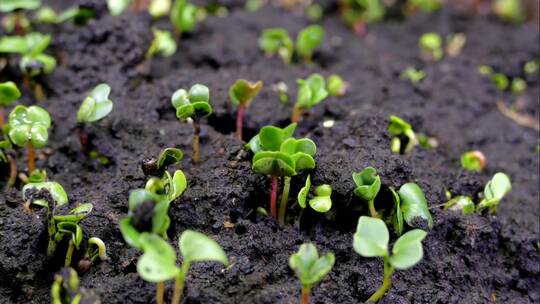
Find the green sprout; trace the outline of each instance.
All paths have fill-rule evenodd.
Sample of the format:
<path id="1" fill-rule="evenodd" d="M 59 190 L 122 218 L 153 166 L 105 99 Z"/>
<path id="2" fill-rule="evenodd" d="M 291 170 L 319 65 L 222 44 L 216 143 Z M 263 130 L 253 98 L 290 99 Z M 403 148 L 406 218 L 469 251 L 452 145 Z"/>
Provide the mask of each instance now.
<path id="1" fill-rule="evenodd" d="M 519 94 L 525 91 L 527 87 L 527 82 L 522 78 L 518 77 L 514 77 L 511 82 L 510 86 L 511 90 L 511 92 L 515 94 Z"/>
<path id="2" fill-rule="evenodd" d="M 156 19 L 164 16 L 168 14 L 171 9 L 171 0 L 151 0 L 148 6 L 148 11 L 152 17 L 156 18 Z"/>
<path id="3" fill-rule="evenodd" d="M 278 185 L 278 176 L 284 176 L 284 183 L 279 214 L 279 222 L 282 227 L 284 225 L 286 208 L 289 195 L 291 177 L 298 174 L 302 170 L 315 168 L 315 163 L 314 156 L 316 152 L 316 144 L 311 140 L 306 138 L 298 139 L 293 138 L 292 135 L 297 127 L 294 123 L 283 129 L 272 126 L 264 126 L 257 135 L 250 140 L 246 147 L 251 150 L 254 154 L 252 161 L 252 170 L 258 173 L 263 174 L 270 175 L 272 180 L 272 188 L 270 196 L 270 211 L 272 217 L 277 218 L 277 210 L 276 205 Z"/>
<path id="4" fill-rule="evenodd" d="M 419 40 L 419 44 L 421 52 L 422 57 L 429 61 L 438 61 L 442 58 L 444 54 L 442 45 L 443 43 L 441 36 L 437 33 L 433 32 L 429 32 L 422 35 Z"/>
<path id="5" fill-rule="evenodd" d="M 16 100 L 20 98 L 21 94 L 19 90 L 14 82 L 9 81 L 7 82 L 0 83 L 0 128 L 2 128 L 4 124 L 4 108 L 13 104 Z"/>
<path id="6" fill-rule="evenodd" d="M 298 91 L 297 100 L 292 112 L 291 121 L 294 123 L 300 122 L 299 121 L 303 112 L 308 110 L 322 101 L 328 96 L 328 92 L 326 89 L 325 79 L 319 74 L 316 73 L 311 75 L 306 79 L 297 79 L 298 87 Z"/>
<path id="7" fill-rule="evenodd" d="M 171 202 L 178 198 L 185 190 L 187 186 L 187 180 L 182 170 L 176 170 L 172 176 L 167 170 L 161 178 L 153 177 L 148 180 L 145 187 L 146 190 L 161 196 L 163 196 L 170 202 Z"/>
<path id="8" fill-rule="evenodd" d="M 353 173 L 352 177 L 357 187 L 354 190 L 354 194 L 359 198 L 363 200 L 368 202 L 368 205 L 371 217 L 378 217 L 378 214 L 374 206 L 374 201 L 379 191 L 381 186 L 381 182 L 380 177 L 377 173 L 375 168 L 371 167 L 367 167 L 360 172 L 356 173 Z"/>
<path id="9" fill-rule="evenodd" d="M 440 0 L 408 0 L 406 6 L 406 10 L 408 15 L 410 15 L 417 11 L 425 12 L 429 13 L 437 11 L 442 7 L 442 1 Z"/>
<path id="10" fill-rule="evenodd" d="M 164 284 L 167 280 L 175 279 L 175 284 L 172 301 L 173 304 L 179 304 L 182 298 L 185 281 L 191 264 L 195 262 L 201 262 L 212 261 L 221 263 L 226 266 L 229 264 L 228 258 L 223 250 L 218 243 L 201 233 L 189 230 L 186 230 L 181 234 L 179 242 L 179 248 L 183 258 L 183 262 L 180 268 L 176 264 L 176 255 L 172 246 L 155 234 L 147 233 L 146 232 L 141 235 L 141 243 L 144 254 L 140 258 L 137 264 L 137 270 L 140 276 L 146 281 L 156 283 L 156 303 L 161 304 L 163 303 L 165 285 Z"/>
<path id="11" fill-rule="evenodd" d="M 153 158 L 144 159 L 141 165 L 144 174 L 158 177 L 163 175 L 167 167 L 178 164 L 183 158 L 183 154 L 182 150 L 175 148 L 166 148 L 161 151 L 157 159 Z"/>
<path id="12" fill-rule="evenodd" d="M 80 260 L 78 264 L 78 269 L 81 273 L 85 273 L 95 262 L 98 259 L 104 261 L 107 259 L 106 246 L 104 242 L 100 239 L 96 237 L 92 237 L 88 239 L 87 247 L 83 259 Z"/>
<path id="13" fill-rule="evenodd" d="M 76 6 L 67 9 L 59 14 L 57 14 L 51 7 L 44 6 L 39 9 L 36 13 L 34 18 L 36 22 L 46 24 L 60 24 L 70 20 L 77 25 L 85 25 L 90 19 L 94 18 L 95 13 L 92 8 Z"/>
<path id="14" fill-rule="evenodd" d="M 446 35 L 446 44 L 445 51 L 447 55 L 451 57 L 455 57 L 459 55 L 464 47 L 467 40 L 467 38 L 465 34 L 461 33 L 455 33 L 451 34 Z"/>
<path id="15" fill-rule="evenodd" d="M 271 28 L 263 31 L 259 40 L 259 47 L 264 51 L 267 56 L 279 55 L 285 63 L 290 64 L 295 53 L 305 61 L 307 62 L 311 62 L 314 50 L 322 43 L 325 33 L 324 29 L 318 25 L 311 25 L 301 30 L 298 34 L 295 45 L 287 30 L 283 28 Z"/>
<path id="16" fill-rule="evenodd" d="M 327 184 L 323 184 L 315 187 L 315 197 L 309 200 L 309 204 L 311 208 L 318 212 L 322 213 L 326 213 L 331 209 L 332 203 L 331 199 L 332 187 Z M 311 179 L 309 174 L 308 176 L 305 185 L 299 192 L 297 196 L 298 202 L 301 208 L 304 209 L 306 208 L 307 197 L 309 193 L 311 186 Z"/>
<path id="17" fill-rule="evenodd" d="M 378 22 L 382 20 L 386 14 L 386 10 L 381 0 L 344 0 L 340 2 L 340 10 L 342 19 L 347 25 L 352 27 L 355 32 L 358 36 L 362 36 L 365 32 L 366 24 Z"/>
<path id="18" fill-rule="evenodd" d="M 525 73 L 526 74 L 533 74 L 538 73 L 538 72 L 540 68 L 540 60 L 536 59 L 537 60 L 531 60 L 525 63 L 524 67 L 523 65 L 523 70 Z"/>
<path id="19" fill-rule="evenodd" d="M 76 271 L 70 267 L 63 267 L 54 277 L 54 281 L 51 287 L 51 304 L 65 304 L 88 303 L 99 303 L 101 302 L 98 296 L 91 291 L 79 286 L 79 278 Z"/>
<path id="20" fill-rule="evenodd" d="M 470 151 L 465 153 L 461 156 L 461 166 L 465 169 L 469 171 L 474 171 L 479 172 L 483 170 L 486 164 L 486 159 L 484 155 L 481 151 L 475 150 L 474 151 Z"/>
<path id="21" fill-rule="evenodd" d="M 388 249 L 389 241 L 389 233 L 385 224 L 381 219 L 363 216 L 359 218 L 357 229 L 354 235 L 353 244 L 354 250 L 360 255 L 364 257 L 382 257 L 384 264 L 384 278 L 383 283 L 379 288 L 366 302 L 377 302 L 383 297 L 390 287 L 391 283 L 391 277 L 395 270 L 404 270 L 412 267 L 418 263 L 423 258 L 423 253 L 422 240 L 428 235 L 425 231 L 418 229 L 411 230 L 400 237 L 395 243 L 392 250 L 391 256 Z"/>
<path id="22" fill-rule="evenodd" d="M 402 71 L 402 72 L 400 76 L 401 79 L 405 80 L 409 80 L 412 84 L 416 85 L 422 81 L 426 76 L 426 74 L 423 70 L 412 68 L 414 67 L 409 67 Z"/>
<path id="23" fill-rule="evenodd" d="M 472 199 L 470 197 L 461 195 L 449 199 L 449 201 L 444 205 L 444 209 L 447 210 L 458 211 L 462 211 L 462 214 L 467 215 L 473 214 L 474 213 L 476 208 L 474 203 Z"/>
<path id="24" fill-rule="evenodd" d="M 209 116 L 213 111 L 210 102 L 209 88 L 200 84 L 194 84 L 189 91 L 182 89 L 175 91 L 171 99 L 173 107 L 176 109 L 176 117 L 183 120 L 190 119 L 194 130 L 193 141 L 193 156 L 192 158 L 195 163 L 199 163 L 199 148 L 200 126 L 200 119 Z"/>
<path id="25" fill-rule="evenodd" d="M 192 31 L 200 19 L 198 15 L 199 13 L 199 8 L 185 0 L 175 0 L 175 1 L 170 13 L 170 17 L 171 21 L 174 26 L 176 35 L 179 38 L 184 32 L 188 32 Z"/>
<path id="26" fill-rule="evenodd" d="M 107 116 L 113 110 L 113 103 L 109 98 L 109 96 L 111 89 L 108 84 L 103 83 L 96 86 L 84 100 L 81 105 L 77 113 L 77 121 L 79 125 L 77 132 L 82 149 L 86 155 L 90 154 L 92 148 L 92 144 L 90 141 L 89 135 L 84 126 L 89 123 L 95 122 Z"/>
<path id="27" fill-rule="evenodd" d="M 521 23 L 526 20 L 525 11 L 520 0 L 494 0 L 492 3 L 493 11 L 504 21 L 516 24 Z"/>
<path id="28" fill-rule="evenodd" d="M 397 235 L 402 235 L 404 228 L 404 221 L 411 227 L 424 229 L 424 230 L 433 228 L 433 220 L 430 212 L 427 203 L 424 193 L 420 187 L 415 183 L 406 183 L 400 187 L 399 191 L 397 193 L 391 186 L 390 188 L 393 198 L 395 207 L 393 211 L 392 219 L 395 231 Z"/>
<path id="29" fill-rule="evenodd" d="M 152 28 L 154 38 L 152 41 L 150 46 L 145 55 L 146 59 L 149 59 L 153 57 L 157 54 L 167 57 L 171 56 L 177 51 L 177 45 L 170 31 L 165 30 L 161 30 L 157 28 Z"/>
<path id="30" fill-rule="evenodd" d="M 335 261 L 334 253 L 330 252 L 323 256 L 319 256 L 316 246 L 310 243 L 306 243 L 301 245 L 298 251 L 290 256 L 289 261 L 289 265 L 295 272 L 302 285 L 301 304 L 308 304 L 312 287 L 319 282 L 329 273 L 333 266 Z"/>
<path id="31" fill-rule="evenodd" d="M 41 6 L 41 0 L 2 0 L 0 3 L 0 13 L 13 13 L 13 29 L 16 35 L 22 36 L 26 33 L 26 29 L 29 27 L 29 23 L 24 13 L 25 10 L 35 10 Z"/>
<path id="32" fill-rule="evenodd" d="M 411 125 L 402 119 L 394 115 L 390 115 L 390 123 L 388 129 L 391 135 L 394 136 L 391 140 L 391 149 L 393 153 L 400 154 L 407 154 L 418 144 L 418 140 L 416 134 L 413 129 Z"/>
<path id="33" fill-rule="evenodd" d="M 344 81 L 342 77 L 336 74 L 333 74 L 327 78 L 327 90 L 329 95 L 332 96 L 340 97 L 344 96 L 347 90 L 348 86 L 348 84 Z"/>
<path id="34" fill-rule="evenodd" d="M 233 84 L 229 90 L 229 96 L 233 104 L 238 107 L 236 123 L 236 138 L 242 141 L 242 137 L 244 114 L 245 110 L 249 105 L 252 101 L 255 96 L 257 96 L 263 85 L 263 81 L 258 81 L 254 83 L 248 81 L 243 79 L 239 79 Z"/>
<path id="35" fill-rule="evenodd" d="M 496 73 L 491 76 L 491 79 L 493 83 L 499 91 L 504 91 L 509 87 L 510 83 L 510 82 L 507 76 L 501 73 Z"/>
<path id="36" fill-rule="evenodd" d="M 51 36 L 42 34 L 37 32 L 29 33 L 24 36 L 3 36 L 0 40 L 0 53 L 20 54 L 21 58 L 19 62 L 19 67 L 24 75 L 24 87 L 29 87 L 31 78 L 39 75 L 52 73 L 56 66 L 56 60 L 51 56 L 44 53 L 51 41 Z M 34 87 L 36 99 L 40 100 L 44 99 L 43 89 L 41 85 L 36 83 Z"/>
<path id="37" fill-rule="evenodd" d="M 111 15 L 115 16 L 119 15 L 126 10 L 129 6 L 131 2 L 131 0 L 107 0 L 107 5 Z"/>
<path id="38" fill-rule="evenodd" d="M 28 107 L 21 105 L 17 105 L 11 112 L 9 116 L 9 129 L 8 134 L 12 143 L 18 146 L 22 147 L 26 146 L 28 153 L 28 172 L 30 173 L 35 170 L 35 158 L 34 149 L 42 148 L 47 143 L 48 137 L 48 129 L 51 124 L 51 118 L 46 110 L 38 106 L 32 106 Z"/>

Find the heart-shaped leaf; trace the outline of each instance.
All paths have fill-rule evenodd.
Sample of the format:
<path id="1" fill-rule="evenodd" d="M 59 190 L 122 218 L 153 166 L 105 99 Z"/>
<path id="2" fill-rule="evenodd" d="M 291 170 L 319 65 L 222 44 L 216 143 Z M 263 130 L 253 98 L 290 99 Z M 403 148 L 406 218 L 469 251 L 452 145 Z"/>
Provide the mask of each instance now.
<path id="1" fill-rule="evenodd" d="M 317 249 L 312 243 L 305 243 L 307 244 L 302 244 L 297 252 L 290 256 L 289 261 L 289 265 L 295 272 L 301 283 L 305 286 L 312 286 L 320 281 L 329 273 L 333 266 L 335 261 L 334 253 L 330 252 L 323 256 L 319 257 Z"/>
<path id="2" fill-rule="evenodd" d="M 328 212 L 331 208 L 332 204 L 331 197 L 332 189 L 330 185 L 325 184 L 318 186 L 314 189 L 316 196 L 308 202 L 315 211 L 323 213 Z"/>
<path id="3" fill-rule="evenodd" d="M 82 104 L 77 114 L 77 122 L 82 123 L 93 122 L 101 119 L 107 116 L 112 110 L 113 106 L 113 102 L 108 99 L 111 89 L 109 85 L 102 83 L 95 87 L 91 92 L 85 99 Z"/>
<path id="4" fill-rule="evenodd" d="M 298 202 L 301 208 L 305 208 L 306 206 L 307 195 L 308 195 L 311 185 L 311 181 L 310 176 L 309 174 L 306 180 L 305 185 L 299 192 L 298 195 Z"/>
<path id="5" fill-rule="evenodd" d="M 427 234 L 425 231 L 419 229 L 415 229 L 406 233 L 398 239 L 394 245 L 392 252 L 394 252 L 390 258 L 391 265 L 397 269 L 401 269 L 401 270 L 409 268 L 415 265 L 422 259 L 423 255 L 423 250 L 421 241 L 425 238 Z"/>
<path id="6" fill-rule="evenodd" d="M 255 154 L 252 161 L 252 168 L 255 172 L 268 175 L 275 176 L 291 176 L 296 175 L 295 166 L 295 162 L 290 156 L 286 154 L 281 152 L 267 151 L 262 151 Z"/>
<path id="7" fill-rule="evenodd" d="M 0 106 L 3 107 L 9 106 L 21 96 L 21 94 L 19 90 L 14 82 L 9 81 L 7 82 L 0 83 Z"/>
<path id="8" fill-rule="evenodd" d="M 364 216 L 360 216 L 356 231 L 353 238 L 353 246 L 355 251 L 362 256 L 367 257 L 383 257 L 388 255 L 389 232 L 385 224 L 381 219 Z"/>
<path id="9" fill-rule="evenodd" d="M 181 253 L 184 258 L 184 262 L 190 263 L 195 262 L 199 262 L 212 261 L 219 262 L 226 266 L 229 264 L 228 259 L 225 253 L 218 243 L 211 239 L 207 236 L 199 232 L 187 230 L 181 234 L 179 242 L 179 248 Z"/>
<path id="10" fill-rule="evenodd" d="M 254 83 L 248 81 L 243 79 L 239 79 L 232 85 L 229 91 L 229 96 L 233 104 L 237 105 L 241 105 L 248 106 L 256 95 L 258 94 L 261 89 L 263 85 L 263 81 L 258 81 Z"/>
<path id="11" fill-rule="evenodd" d="M 155 234 L 145 233 L 141 233 L 140 240 L 144 254 L 139 259 L 137 265 L 137 270 L 140 276 L 146 281 L 154 283 L 163 282 L 173 279 L 178 275 L 180 270 L 176 265 L 176 256 L 172 246 Z"/>

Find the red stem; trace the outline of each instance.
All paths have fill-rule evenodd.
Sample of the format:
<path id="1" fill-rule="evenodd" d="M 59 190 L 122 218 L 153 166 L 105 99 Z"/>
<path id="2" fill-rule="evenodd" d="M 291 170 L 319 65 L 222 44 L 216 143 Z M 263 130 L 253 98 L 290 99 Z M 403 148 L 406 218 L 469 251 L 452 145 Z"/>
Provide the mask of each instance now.
<path id="1" fill-rule="evenodd" d="M 302 291 L 301 304 L 309 304 L 310 298 L 310 290 L 307 288 L 302 288 Z"/>
<path id="2" fill-rule="evenodd" d="M 237 113 L 236 128 L 236 138 L 240 140 L 242 140 L 243 123 L 243 119 L 245 110 L 245 106 L 243 105 L 239 105 Z"/>
<path id="3" fill-rule="evenodd" d="M 34 149 L 32 143 L 29 142 L 27 147 L 28 155 L 28 174 L 30 175 L 35 169 L 35 156 Z"/>
<path id="4" fill-rule="evenodd" d="M 272 176 L 272 183 L 271 200 L 270 204 L 271 216 L 274 218 L 278 217 L 277 216 L 277 210 L 276 206 L 278 187 L 278 177 L 276 176 Z"/>
<path id="5" fill-rule="evenodd" d="M 5 120 L 4 122 L 4 109 L 1 105 L 0 107 L 0 128 L 2 128 L 4 124 Z"/>

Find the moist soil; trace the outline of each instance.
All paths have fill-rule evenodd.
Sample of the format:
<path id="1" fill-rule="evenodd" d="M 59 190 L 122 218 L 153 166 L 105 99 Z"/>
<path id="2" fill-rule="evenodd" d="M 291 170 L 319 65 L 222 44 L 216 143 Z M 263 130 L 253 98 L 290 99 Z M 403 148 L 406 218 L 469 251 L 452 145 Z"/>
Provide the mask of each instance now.
<path id="1" fill-rule="evenodd" d="M 520 75 L 523 63 L 539 57 L 538 32 L 530 26 L 510 26 L 490 17 L 468 16 L 449 8 L 433 14 L 369 25 L 366 35 L 360 38 L 342 24 L 332 7 L 322 20 L 327 36 L 313 63 L 286 65 L 277 58 L 266 58 L 256 45 L 259 33 L 267 27 L 282 26 L 295 34 L 310 22 L 306 17 L 269 6 L 251 14 L 243 10 L 241 2 L 225 1 L 230 13 L 224 18 L 211 16 L 182 40 L 175 56 L 144 61 L 144 54 L 152 38 L 151 29 L 156 23 L 146 14 L 126 13 L 116 18 L 108 15 L 103 1 L 78 1 L 94 7 L 98 16 L 84 28 L 68 23 L 37 28 L 54 36 L 49 52 L 60 60 L 55 72 L 40 79 L 48 98 L 37 103 L 49 111 L 53 119 L 48 146 L 39 153 L 38 168 L 46 169 L 49 178 L 62 184 L 68 193 L 71 206 L 88 201 L 95 206 L 90 216 L 81 222 L 86 237 L 97 236 L 107 244 L 108 260 L 94 264 L 81 278 L 81 285 L 97 294 L 104 303 L 153 303 L 156 287 L 137 276 L 136 263 L 140 253 L 125 244 L 118 227 L 118 220 L 126 215 L 129 191 L 144 187 L 146 180 L 140 165 L 143 159 L 156 156 L 162 148 L 174 146 L 185 150 L 185 158 L 177 168 L 185 171 L 189 184 L 185 193 L 170 206 L 171 225 L 168 235 L 175 247 L 180 233 L 188 228 L 208 234 L 224 248 L 232 264 L 226 268 L 213 263 L 193 264 L 187 280 L 184 303 L 298 303 L 301 288 L 288 264 L 288 258 L 303 242 L 314 241 L 321 252 L 333 251 L 337 260 L 330 274 L 313 290 L 312 303 L 361 303 L 381 285 L 383 266 L 382 259 L 359 257 L 352 248 L 352 238 L 358 217 L 367 214 L 367 205 L 354 197 L 351 174 L 369 165 L 378 169 L 383 186 L 375 205 L 383 208 L 392 202 L 389 189 L 410 181 L 418 183 L 425 192 L 435 224 L 424 241 L 424 258 L 415 268 L 394 273 L 391 288 L 381 303 L 539 303 L 540 297 L 539 215 L 539 173 L 538 132 L 519 125 L 501 114 L 496 105 L 497 100 L 539 120 L 539 76 L 528 76 L 528 89 L 521 96 L 498 92 L 491 81 L 477 73 L 477 66 L 485 63 L 510 76 Z M 304 78 L 315 71 L 327 76 L 336 72 L 351 84 L 344 98 L 331 97 L 313 109 L 300 123 L 295 135 L 309 137 L 317 143 L 317 168 L 310 172 L 313 184 L 332 184 L 333 210 L 323 215 L 306 209 L 299 224 L 294 223 L 299 211 L 294 198 L 308 174 L 294 176 L 289 206 L 290 224 L 280 229 L 272 219 L 256 214 L 255 207 L 268 207 L 270 178 L 251 172 L 251 156 L 243 147 L 245 143 L 234 138 L 235 110 L 228 99 L 228 87 L 238 78 L 264 81 L 264 88 L 247 111 L 244 135 L 247 140 L 265 125 L 287 126 L 296 93 L 296 78 Z M 26 213 L 19 188 L 2 191 L 0 206 L 0 303 L 47 303 L 54 273 L 62 266 L 62 245 L 53 261 L 46 258 L 47 234 L 44 210 Z M 190 160 L 192 126 L 176 119 L 169 98 L 175 90 L 196 83 L 209 85 L 215 114 L 202 122 L 201 149 L 203 162 L 195 166 Z M 109 116 L 90 128 L 95 148 L 112 161 L 105 166 L 84 156 L 76 134 L 76 110 L 89 90 L 102 81 L 111 85 L 114 109 Z M 444 190 L 476 197 L 490 177 L 500 170 L 510 175 L 514 188 L 500 204 L 497 216 L 463 215 L 441 209 L 446 200 Z M 420 61 L 417 46 L 418 37 L 426 31 L 466 33 L 468 42 L 459 56 L 434 63 Z M 416 130 L 438 139 L 438 148 L 418 149 L 407 155 L 396 155 L 389 150 L 388 115 L 395 114 L 410 122 Z M 462 152 L 475 149 L 485 152 L 488 167 L 481 174 L 464 171 L 458 162 Z M 410 65 L 426 70 L 427 78 L 417 86 L 398 78 L 401 71 Z M 288 85 L 291 102 L 283 105 L 271 85 L 283 80 Z M 2 71 L 2 80 L 21 80 L 15 61 Z M 26 153 L 22 149 L 15 152 L 19 168 L 25 169 Z M 36 104 L 30 90 L 25 90 L 20 104 Z M 66 7 L 64 1 L 49 1 L 56 8 Z M 322 127 L 325 120 L 335 120 L 332 128 Z M 7 178 L 3 167 L 1 187 Z M 157 22 L 163 29 L 169 24 Z"/>

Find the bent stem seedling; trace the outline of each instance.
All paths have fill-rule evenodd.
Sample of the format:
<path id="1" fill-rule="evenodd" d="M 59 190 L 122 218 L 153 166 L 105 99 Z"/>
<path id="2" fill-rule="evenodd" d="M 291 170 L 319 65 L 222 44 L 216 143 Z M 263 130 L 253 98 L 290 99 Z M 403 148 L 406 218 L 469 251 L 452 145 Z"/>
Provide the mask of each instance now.
<path id="1" fill-rule="evenodd" d="M 297 79 L 298 87 L 297 101 L 293 109 L 291 117 L 291 122 L 296 123 L 300 121 L 301 116 L 303 112 L 310 109 L 317 104 L 323 101 L 328 95 L 328 91 L 326 90 L 325 79 L 319 74 L 312 74 L 306 79 Z"/>
<path id="2" fill-rule="evenodd" d="M 258 81 L 254 83 L 248 81 L 243 79 L 239 79 L 232 85 L 229 91 L 229 96 L 233 104 L 238 107 L 237 113 L 236 124 L 236 138 L 242 141 L 242 136 L 244 115 L 244 111 L 249 105 L 252 101 L 254 97 L 258 94 L 261 89 L 263 85 L 263 81 Z"/>
<path id="3" fill-rule="evenodd" d="M 423 258 L 423 250 L 421 241 L 428 235 L 425 231 L 418 229 L 411 230 L 400 237 L 395 243 L 392 250 L 392 255 L 389 254 L 388 246 L 389 240 L 389 233 L 385 223 L 381 219 L 363 216 L 362 215 L 359 219 L 356 231 L 353 238 L 353 246 L 355 251 L 360 255 L 364 257 L 382 257 L 384 262 L 383 283 L 379 288 L 366 302 L 377 302 L 382 298 L 391 286 L 391 277 L 395 270 L 402 270 L 410 268 L 417 264 Z"/>
<path id="4" fill-rule="evenodd" d="M 176 115 L 178 119 L 191 119 L 194 131 L 193 140 L 193 154 L 192 158 L 194 163 L 198 163 L 200 161 L 199 152 L 200 122 L 201 118 L 209 116 L 212 112 L 212 107 L 210 103 L 210 99 L 209 88 L 200 84 L 194 84 L 189 91 L 182 89 L 177 90 L 173 95 L 171 99 L 173 107 L 176 109 Z"/>
<path id="5" fill-rule="evenodd" d="M 310 299 L 311 289 L 329 273 L 333 266 L 335 261 L 334 253 L 330 252 L 323 256 L 319 256 L 317 249 L 312 243 L 306 243 L 301 245 L 298 251 L 289 257 L 289 265 L 294 271 L 302 285 L 301 304 L 308 304 Z"/>

